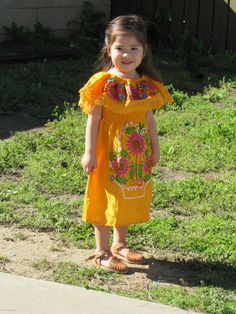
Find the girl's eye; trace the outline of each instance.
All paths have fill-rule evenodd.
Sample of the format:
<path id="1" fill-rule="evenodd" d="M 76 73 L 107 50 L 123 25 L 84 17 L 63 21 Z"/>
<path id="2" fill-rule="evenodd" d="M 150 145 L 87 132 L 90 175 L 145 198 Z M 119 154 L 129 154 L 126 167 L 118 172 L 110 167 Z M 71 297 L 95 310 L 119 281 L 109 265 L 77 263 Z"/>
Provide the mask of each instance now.
<path id="1" fill-rule="evenodd" d="M 138 48 L 134 47 L 130 49 L 133 50 L 131 51 L 138 50 Z"/>
<path id="2" fill-rule="evenodd" d="M 116 47 L 115 49 L 119 51 L 123 50 L 122 49 L 121 47 Z"/>

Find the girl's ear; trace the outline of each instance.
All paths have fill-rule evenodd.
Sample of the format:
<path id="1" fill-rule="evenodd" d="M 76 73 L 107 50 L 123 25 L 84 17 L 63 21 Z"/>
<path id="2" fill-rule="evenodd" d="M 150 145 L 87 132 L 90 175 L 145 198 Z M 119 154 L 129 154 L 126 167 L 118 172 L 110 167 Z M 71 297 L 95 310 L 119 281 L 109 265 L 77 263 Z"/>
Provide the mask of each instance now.
<path id="1" fill-rule="evenodd" d="M 109 57 L 111 56 L 110 51 L 110 47 L 107 48 L 107 53 Z"/>

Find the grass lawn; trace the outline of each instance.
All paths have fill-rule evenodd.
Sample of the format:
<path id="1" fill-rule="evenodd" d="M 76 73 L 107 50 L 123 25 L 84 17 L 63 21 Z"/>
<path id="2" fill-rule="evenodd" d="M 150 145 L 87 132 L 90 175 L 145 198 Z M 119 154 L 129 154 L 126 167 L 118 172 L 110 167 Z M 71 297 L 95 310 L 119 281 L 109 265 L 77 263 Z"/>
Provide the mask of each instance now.
<path id="1" fill-rule="evenodd" d="M 160 55 L 154 56 L 159 65 L 165 82 L 169 87 L 175 100 L 174 104 L 161 108 L 155 115 L 161 144 L 161 160 L 153 174 L 153 198 L 151 212 L 152 218 L 148 223 L 130 226 L 128 244 L 145 252 L 149 257 L 149 272 L 144 273 L 146 286 L 134 284 L 127 289 L 127 281 L 135 278 L 135 271 L 129 275 L 110 274 L 92 267 L 66 261 L 52 262 L 41 260 L 34 263 L 33 268 L 51 272 L 50 280 L 106 291 L 141 299 L 173 305 L 206 313 L 214 313 L 231 314 L 236 313 L 236 197 L 236 179 L 235 175 L 236 153 L 236 75 L 229 69 L 224 71 L 221 58 L 211 60 L 211 67 L 205 65 L 200 68 L 205 77 L 200 80 L 189 73 L 181 60 L 167 52 L 164 57 Z M 77 107 L 77 91 L 91 74 L 90 59 L 55 62 L 41 62 L 17 66 L 0 66 L 0 76 L 1 112 L 13 112 L 17 110 L 25 110 L 36 116 L 40 114 L 46 117 L 53 111 L 53 116 L 43 129 L 16 133 L 8 139 L 0 141 L 0 225 L 58 234 L 65 242 L 79 249 L 92 249 L 94 245 L 93 228 L 84 224 L 80 220 L 86 177 L 81 168 L 80 161 L 84 147 L 84 131 L 86 118 Z M 0 269 L 7 271 L 7 264 L 11 262 L 10 257 L 0 255 Z M 18 240 L 27 241 L 23 234 L 18 234 Z M 50 249 L 56 251 L 55 247 Z"/>

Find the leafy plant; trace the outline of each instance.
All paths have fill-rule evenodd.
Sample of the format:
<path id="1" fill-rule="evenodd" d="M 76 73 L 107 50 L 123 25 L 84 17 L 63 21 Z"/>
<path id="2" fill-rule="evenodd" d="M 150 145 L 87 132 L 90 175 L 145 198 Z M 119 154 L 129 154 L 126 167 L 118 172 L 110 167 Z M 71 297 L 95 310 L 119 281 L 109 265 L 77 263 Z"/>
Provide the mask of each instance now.
<path id="1" fill-rule="evenodd" d="M 10 41 L 11 41 L 17 44 L 23 44 L 21 45 L 28 44 L 30 40 L 29 41 L 30 35 L 30 31 L 28 27 L 23 26 L 19 26 L 14 22 L 13 22 L 10 27 L 4 26 L 3 27 L 4 30 Z"/>
<path id="2" fill-rule="evenodd" d="M 174 99 L 174 102 L 170 104 L 169 105 L 164 107 L 164 110 L 180 110 L 184 109 L 185 102 L 188 100 L 188 95 L 182 91 L 174 88 L 172 85 L 170 89 L 171 90 L 171 94 Z"/>
<path id="3" fill-rule="evenodd" d="M 88 51 L 90 52 L 97 52 L 98 47 L 103 37 L 105 25 L 105 17 L 106 17 L 105 13 L 95 10 L 93 5 L 91 2 L 85 1 L 82 5 L 82 10 L 78 21 L 68 21 L 68 27 L 71 28 L 70 36 L 73 43 L 79 46 L 81 53 L 85 52 L 87 55 Z"/>
<path id="4" fill-rule="evenodd" d="M 33 30 L 31 30 L 26 26 L 19 26 L 14 22 L 12 23 L 10 27 L 4 26 L 3 27 L 4 30 L 10 41 L 15 44 L 21 45 L 25 45 L 31 48 L 31 50 L 35 51 L 43 48 L 46 44 L 50 43 L 54 43 L 56 40 L 56 38 L 52 33 L 50 28 L 43 26 L 39 21 L 34 24 L 34 26 Z"/>

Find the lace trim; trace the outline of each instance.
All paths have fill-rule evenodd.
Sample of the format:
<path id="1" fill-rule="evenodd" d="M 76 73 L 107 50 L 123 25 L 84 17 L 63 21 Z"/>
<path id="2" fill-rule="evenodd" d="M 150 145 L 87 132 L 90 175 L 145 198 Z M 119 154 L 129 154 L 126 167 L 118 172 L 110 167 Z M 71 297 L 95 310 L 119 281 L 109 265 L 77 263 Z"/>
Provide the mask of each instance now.
<path id="1" fill-rule="evenodd" d="M 118 101 L 113 99 L 107 95 L 104 91 L 104 87 L 108 78 L 110 77 L 110 73 L 102 72 L 104 73 L 101 77 L 101 73 L 99 72 L 92 77 L 83 88 L 80 89 L 80 98 L 79 105 L 86 114 L 90 114 L 94 107 L 95 106 L 104 106 L 110 109 L 112 112 L 117 113 L 125 112 L 126 113 L 139 112 L 143 112 L 152 109 L 157 109 L 164 105 L 173 101 L 173 99 L 163 84 L 149 79 L 149 81 L 157 87 L 158 92 L 154 95 L 152 94 L 147 97 L 143 99 L 134 100 Z"/>

